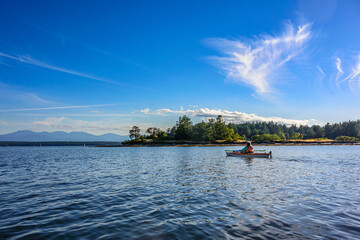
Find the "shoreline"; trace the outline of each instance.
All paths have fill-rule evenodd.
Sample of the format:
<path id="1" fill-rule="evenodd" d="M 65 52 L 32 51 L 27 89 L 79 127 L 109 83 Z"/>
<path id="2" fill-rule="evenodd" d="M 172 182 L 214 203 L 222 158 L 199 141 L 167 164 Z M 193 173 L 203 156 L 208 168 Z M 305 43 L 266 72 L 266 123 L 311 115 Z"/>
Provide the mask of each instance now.
<path id="1" fill-rule="evenodd" d="M 151 141 L 139 143 L 128 144 L 124 144 L 121 142 L 81 142 L 71 141 L 65 142 L 61 141 L 43 142 L 14 142 L 9 141 L 5 142 L 0 142 L 0 147 L 35 147 L 58 146 L 73 146 L 96 147 L 227 147 L 239 147 L 245 145 L 246 141 L 241 141 L 234 143 L 230 143 L 225 141 L 211 142 L 184 141 L 178 141 L 156 142 Z M 302 140 L 288 140 L 290 141 L 272 142 L 252 142 L 254 146 L 312 146 L 319 145 L 317 146 L 338 145 L 360 145 L 360 141 L 354 142 L 343 142 L 331 140 L 322 141 Z"/>
<path id="2" fill-rule="evenodd" d="M 152 143 L 131 144 L 117 145 L 103 145 L 93 146 L 96 147 L 219 147 L 230 146 L 228 147 L 235 146 L 244 146 L 245 142 L 239 143 L 190 143 L 192 142 L 184 143 L 156 143 L 150 142 Z M 342 142 L 326 141 L 320 142 L 321 141 L 316 142 L 296 141 L 294 142 L 281 142 L 265 143 L 261 143 L 253 142 L 254 147 L 255 146 L 318 146 L 339 145 L 360 145 L 360 142 Z"/>

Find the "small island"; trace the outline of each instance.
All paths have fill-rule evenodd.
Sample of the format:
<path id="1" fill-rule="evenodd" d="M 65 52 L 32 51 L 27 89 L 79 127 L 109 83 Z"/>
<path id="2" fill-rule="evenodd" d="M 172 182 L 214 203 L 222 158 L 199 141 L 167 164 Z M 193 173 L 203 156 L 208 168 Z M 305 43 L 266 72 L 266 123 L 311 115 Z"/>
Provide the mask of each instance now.
<path id="1" fill-rule="evenodd" d="M 207 122 L 203 121 L 194 125 L 188 116 L 185 115 L 180 117 L 174 126 L 164 131 L 156 127 L 147 128 L 145 134 L 141 134 L 139 126 L 133 126 L 129 133 L 130 140 L 125 141 L 120 145 L 115 146 L 130 146 L 134 147 L 143 146 L 215 146 L 242 145 L 249 140 L 257 144 L 290 145 L 310 145 L 319 144 L 323 145 L 334 144 L 345 144 L 360 145 L 359 139 L 360 133 L 360 120 L 332 124 L 328 123 L 324 126 L 316 125 L 311 126 L 303 125 L 298 126 L 294 124 L 290 126 L 273 122 L 260 122 L 230 123 L 226 124 L 221 114 L 215 118 L 209 118 Z M 106 145 L 106 147 L 111 147 L 116 145 Z"/>

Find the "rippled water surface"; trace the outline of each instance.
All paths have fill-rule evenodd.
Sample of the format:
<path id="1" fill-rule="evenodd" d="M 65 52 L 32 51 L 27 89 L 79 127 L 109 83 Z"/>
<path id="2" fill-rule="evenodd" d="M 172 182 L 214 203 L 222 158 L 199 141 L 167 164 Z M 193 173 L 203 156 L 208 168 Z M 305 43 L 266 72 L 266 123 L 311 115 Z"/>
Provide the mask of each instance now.
<path id="1" fill-rule="evenodd" d="M 235 157 L 225 157 L 224 147 L 200 147 L 116 148 L 64 147 L 0 147 L 0 239 L 196 239 L 226 239 L 243 238 L 278 239 L 282 238 L 303 239 L 357 239 L 360 235 L 360 146 L 280 146 L 266 148 L 273 151 L 273 159 L 246 159 Z"/>

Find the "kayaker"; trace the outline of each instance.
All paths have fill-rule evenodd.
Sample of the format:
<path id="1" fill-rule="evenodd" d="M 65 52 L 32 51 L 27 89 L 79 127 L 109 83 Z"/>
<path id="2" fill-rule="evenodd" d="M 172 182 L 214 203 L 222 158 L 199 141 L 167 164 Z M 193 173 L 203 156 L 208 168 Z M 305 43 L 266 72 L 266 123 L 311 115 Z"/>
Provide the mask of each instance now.
<path id="1" fill-rule="evenodd" d="M 253 153 L 253 146 L 252 146 L 250 141 L 249 140 L 246 144 L 246 146 L 242 149 L 239 151 L 242 153 Z"/>

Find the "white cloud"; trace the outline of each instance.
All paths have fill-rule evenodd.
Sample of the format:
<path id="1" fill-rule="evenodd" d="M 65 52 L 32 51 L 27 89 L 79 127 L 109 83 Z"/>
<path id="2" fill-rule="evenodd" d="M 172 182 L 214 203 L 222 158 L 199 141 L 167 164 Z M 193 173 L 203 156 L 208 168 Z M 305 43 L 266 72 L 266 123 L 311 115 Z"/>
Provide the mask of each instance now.
<path id="1" fill-rule="evenodd" d="M 139 110 L 143 113 L 147 114 L 151 111 L 150 110 L 149 108 L 146 108 L 142 110 Z"/>
<path id="2" fill-rule="evenodd" d="M 259 121 L 262 122 L 267 122 L 272 121 L 278 123 L 289 125 L 295 124 L 298 125 L 309 125 L 320 124 L 316 120 L 312 119 L 305 120 L 301 120 L 287 119 L 279 117 L 265 117 L 259 116 L 255 114 L 250 114 L 241 112 L 224 110 L 217 109 L 219 110 L 205 108 L 195 109 L 182 110 L 160 109 L 153 111 L 147 108 L 148 109 L 141 110 L 142 113 L 147 114 L 162 116 L 166 116 L 168 114 L 177 114 L 181 115 L 186 114 L 194 117 L 213 118 L 219 116 L 217 115 L 222 115 L 225 121 L 234 123 L 251 122 Z"/>
<path id="3" fill-rule="evenodd" d="M 261 36 L 257 39 L 249 43 L 244 41 L 236 40 L 220 39 L 218 38 L 208 39 L 208 43 L 220 51 L 225 56 L 219 57 L 214 57 L 220 68 L 225 71 L 227 77 L 237 83 L 242 83 L 255 89 L 258 94 L 264 95 L 272 91 L 273 88 L 272 84 L 273 79 L 271 77 L 279 67 L 296 57 L 304 48 L 311 35 L 310 28 L 310 24 L 303 25 L 295 29 L 293 25 L 287 24 L 286 31 L 279 36 Z"/>

